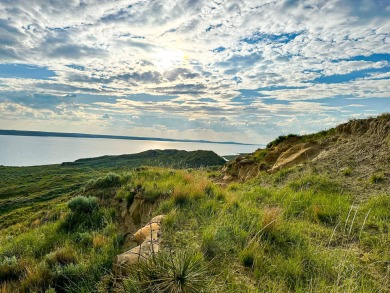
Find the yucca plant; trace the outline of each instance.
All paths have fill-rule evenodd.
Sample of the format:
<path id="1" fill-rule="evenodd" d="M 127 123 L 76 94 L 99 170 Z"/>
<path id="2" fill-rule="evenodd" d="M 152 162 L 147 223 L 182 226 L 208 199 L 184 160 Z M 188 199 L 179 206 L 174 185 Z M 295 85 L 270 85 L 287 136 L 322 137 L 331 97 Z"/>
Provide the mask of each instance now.
<path id="1" fill-rule="evenodd" d="M 207 281 L 206 271 L 202 264 L 202 256 L 198 254 L 192 254 L 189 252 L 178 252 L 174 254 L 169 252 L 161 252 L 160 254 L 154 255 L 146 261 L 139 263 L 139 270 L 137 271 L 141 286 L 145 292 L 176 293 L 189 293 L 202 292 L 205 288 L 208 282 Z"/>

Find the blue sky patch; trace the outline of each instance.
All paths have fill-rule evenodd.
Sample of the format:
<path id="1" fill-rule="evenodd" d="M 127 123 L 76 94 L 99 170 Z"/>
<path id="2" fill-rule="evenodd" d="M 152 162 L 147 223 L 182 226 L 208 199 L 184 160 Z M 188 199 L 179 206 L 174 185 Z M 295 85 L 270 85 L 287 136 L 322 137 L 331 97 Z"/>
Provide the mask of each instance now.
<path id="1" fill-rule="evenodd" d="M 374 54 L 366 56 L 360 55 L 355 56 L 350 58 L 337 60 L 333 60 L 332 62 L 349 61 L 361 61 L 376 62 L 385 61 L 390 62 L 390 53 L 380 53 L 378 54 Z"/>
<path id="2" fill-rule="evenodd" d="M 286 105 L 290 104 L 290 101 L 282 100 L 280 100 L 276 98 L 265 98 L 262 100 L 264 104 L 271 105 L 279 104 L 280 105 Z"/>
<path id="3" fill-rule="evenodd" d="M 237 103 L 244 105 L 249 105 L 253 103 L 255 101 L 260 99 L 261 98 L 269 96 L 258 92 L 258 90 L 240 89 L 242 90 L 239 90 L 240 93 L 241 94 L 231 100 L 232 102 Z"/>
<path id="4" fill-rule="evenodd" d="M 33 65 L 21 64 L 0 64 L 0 78 L 25 78 L 30 79 L 49 80 L 57 74 L 53 71 L 46 68 L 48 67 L 41 67 Z"/>
<path id="5" fill-rule="evenodd" d="M 71 65 L 66 65 L 67 67 L 81 71 L 84 71 L 85 69 L 85 67 L 80 65 L 70 64 Z"/>
<path id="6" fill-rule="evenodd" d="M 221 46 L 212 50 L 214 52 L 219 52 L 217 53 L 225 51 L 226 49 L 227 48 Z"/>
<path id="7" fill-rule="evenodd" d="M 326 106 L 337 107 L 341 107 L 350 111 L 355 112 L 361 113 L 362 110 L 367 111 L 375 111 L 382 112 L 387 109 L 389 109 L 389 105 L 390 103 L 389 98 L 377 98 L 373 97 L 369 98 L 357 98 L 351 95 L 347 96 L 336 96 L 319 99 L 304 100 L 307 102 L 320 103 Z"/>
<path id="8" fill-rule="evenodd" d="M 319 77 L 311 81 L 311 82 L 315 83 L 324 84 L 329 84 L 342 83 L 351 81 L 367 77 L 374 73 L 385 73 L 390 71 L 390 67 L 384 67 L 382 68 L 374 68 L 355 71 L 351 72 L 347 74 L 339 74 Z"/>
<path id="9" fill-rule="evenodd" d="M 148 102 L 162 102 L 169 101 L 173 99 L 177 98 L 177 96 L 169 95 L 153 95 L 147 94 L 141 93 L 143 94 L 135 94 L 127 97 L 127 99 L 135 101 Z"/>
<path id="10" fill-rule="evenodd" d="M 202 98 L 198 100 L 198 101 L 202 102 L 213 103 L 217 102 L 217 100 L 210 98 Z"/>
<path id="11" fill-rule="evenodd" d="M 290 89 L 304 89 L 308 87 L 306 86 L 269 86 L 267 87 L 263 87 L 258 89 L 258 91 L 274 91 Z"/>
<path id="12" fill-rule="evenodd" d="M 285 44 L 295 39 L 301 33 L 290 33 L 274 34 L 256 33 L 248 37 L 246 37 L 240 40 L 242 41 L 249 44 L 256 44 L 261 42 L 272 43 L 283 43 Z"/>
<path id="13" fill-rule="evenodd" d="M 222 26 L 223 25 L 221 22 L 220 24 L 214 25 L 210 25 L 206 30 L 206 32 L 208 32 L 214 29 Z"/>

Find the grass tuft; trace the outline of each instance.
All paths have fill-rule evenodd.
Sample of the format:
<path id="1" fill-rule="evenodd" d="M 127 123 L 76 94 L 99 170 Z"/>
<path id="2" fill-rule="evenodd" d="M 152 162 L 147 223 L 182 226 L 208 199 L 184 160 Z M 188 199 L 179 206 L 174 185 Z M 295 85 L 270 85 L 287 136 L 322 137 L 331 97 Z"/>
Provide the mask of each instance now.
<path id="1" fill-rule="evenodd" d="M 386 176 L 382 173 L 375 173 L 370 176 L 369 180 L 371 184 L 376 184 L 384 181 L 385 177 Z"/>

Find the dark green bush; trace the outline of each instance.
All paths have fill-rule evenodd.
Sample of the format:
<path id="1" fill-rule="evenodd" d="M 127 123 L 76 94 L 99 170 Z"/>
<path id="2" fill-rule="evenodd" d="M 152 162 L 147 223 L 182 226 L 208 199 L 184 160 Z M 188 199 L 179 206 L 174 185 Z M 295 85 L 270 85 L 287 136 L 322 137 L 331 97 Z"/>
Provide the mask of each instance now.
<path id="1" fill-rule="evenodd" d="M 118 187 L 121 185 L 121 178 L 118 174 L 114 173 L 110 172 L 112 173 L 108 173 L 105 177 L 101 177 L 95 180 L 92 180 L 87 183 L 86 188 L 87 190 L 99 188 L 103 188 Z"/>
<path id="2" fill-rule="evenodd" d="M 92 213 L 99 208 L 98 201 L 96 197 L 77 196 L 68 202 L 68 206 L 73 213 L 84 214 L 90 214 Z"/>
<path id="3" fill-rule="evenodd" d="M 70 213 L 65 219 L 61 226 L 62 229 L 68 232 L 84 231 L 88 231 L 95 230 L 103 228 L 106 224 L 103 212 L 98 210 L 91 214 L 84 214 Z"/>
<path id="4" fill-rule="evenodd" d="M 100 208 L 96 197 L 89 197 L 79 196 L 68 202 L 68 206 L 71 211 L 67 216 L 61 226 L 63 229 L 69 232 L 91 230 L 99 229 L 104 227 L 105 225 L 104 215 Z"/>

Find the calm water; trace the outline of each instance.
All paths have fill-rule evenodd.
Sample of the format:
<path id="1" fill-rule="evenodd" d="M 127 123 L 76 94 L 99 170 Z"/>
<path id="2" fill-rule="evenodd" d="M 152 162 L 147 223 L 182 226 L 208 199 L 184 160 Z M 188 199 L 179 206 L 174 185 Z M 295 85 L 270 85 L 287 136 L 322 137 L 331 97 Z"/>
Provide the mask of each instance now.
<path id="1" fill-rule="evenodd" d="M 115 155 L 136 153 L 152 149 L 177 149 L 190 151 L 195 150 L 211 150 L 220 155 L 232 155 L 242 153 L 252 152 L 261 146 L 251 145 L 217 144 L 207 143 L 169 142 L 131 140 L 111 139 L 89 138 L 69 138 L 47 137 L 21 136 L 14 136 L 0 135 L 0 165 L 9 166 L 26 166 L 55 164 L 65 162 L 70 162 L 82 158 L 87 158 L 108 155 Z"/>

